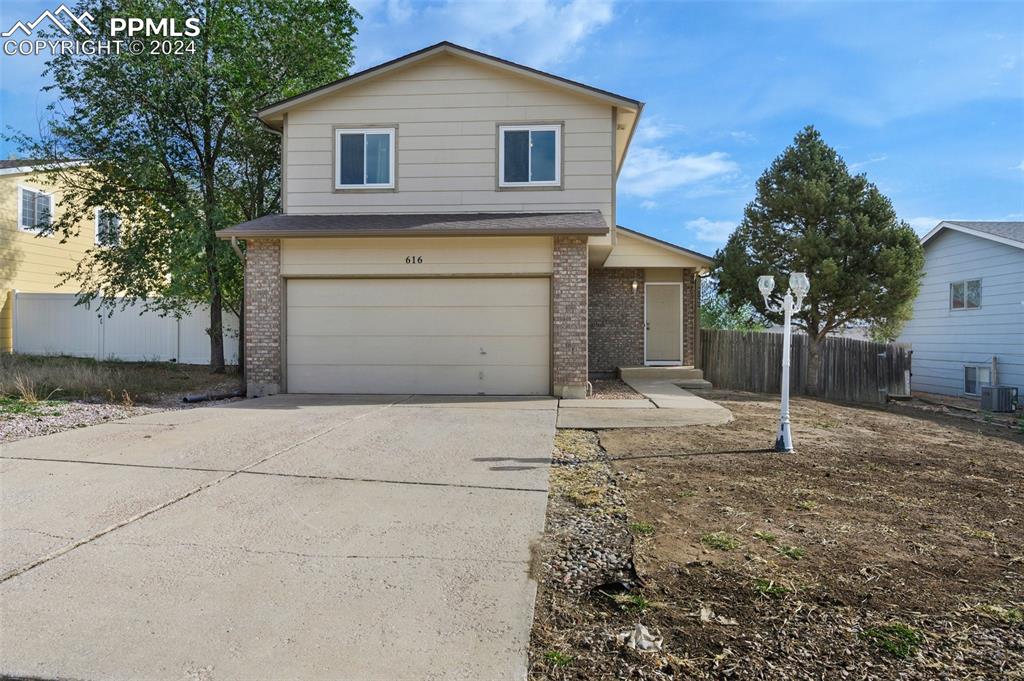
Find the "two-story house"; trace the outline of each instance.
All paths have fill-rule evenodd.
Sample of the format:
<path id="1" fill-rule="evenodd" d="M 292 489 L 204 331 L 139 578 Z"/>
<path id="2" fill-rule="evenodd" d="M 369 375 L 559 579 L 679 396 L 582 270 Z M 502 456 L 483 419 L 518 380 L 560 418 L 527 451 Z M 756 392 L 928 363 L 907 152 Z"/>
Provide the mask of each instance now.
<path id="1" fill-rule="evenodd" d="M 81 222 L 79 233 L 65 239 L 60 235 L 41 233 L 61 211 L 61 188 L 47 170 L 53 168 L 55 161 L 21 159 L 0 161 L 0 352 L 11 352 L 13 345 L 14 292 L 74 294 L 79 289 L 75 282 L 63 283 L 63 273 L 73 270 L 88 250 L 99 244 L 115 244 L 118 238 L 119 223 L 116 217 L 98 211 Z M 60 163 L 64 165 L 81 165 L 73 161 Z"/>
<path id="2" fill-rule="evenodd" d="M 644 105 L 639 101 L 444 42 L 264 108 L 257 115 L 267 129 L 282 136 L 283 212 L 222 230 L 221 238 L 246 240 L 246 365 L 249 394 L 305 393 L 551 394 L 562 397 L 584 397 L 589 376 L 635 366 L 693 366 L 698 342 L 699 274 L 712 263 L 708 257 L 616 225 L 616 182 Z"/>
<path id="3" fill-rule="evenodd" d="M 943 221 L 922 238 L 925 260 L 924 275 L 919 293 L 914 303 L 913 316 L 901 333 L 899 342 L 911 344 L 913 351 L 913 390 L 941 394 L 977 397 L 985 385 L 1015 385 L 1024 396 L 1024 222 Z"/>

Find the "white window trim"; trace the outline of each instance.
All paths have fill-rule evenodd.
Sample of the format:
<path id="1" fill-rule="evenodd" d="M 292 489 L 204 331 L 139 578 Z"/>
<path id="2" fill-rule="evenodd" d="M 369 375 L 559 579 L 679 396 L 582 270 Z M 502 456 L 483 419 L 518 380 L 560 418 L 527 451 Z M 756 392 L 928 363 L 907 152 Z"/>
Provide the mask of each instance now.
<path id="1" fill-rule="evenodd" d="M 561 140 L 562 126 L 558 124 L 539 124 L 535 125 L 499 125 L 499 157 L 498 161 L 499 187 L 561 187 L 562 144 Z M 555 131 L 555 179 L 551 181 L 508 182 L 504 180 L 505 156 L 504 134 L 507 131 Z M 528 177 L 532 172 L 532 155 L 528 155 Z"/>
<path id="2" fill-rule="evenodd" d="M 396 128 L 388 127 L 378 128 L 335 128 L 334 146 L 335 150 L 334 159 L 335 189 L 391 189 L 395 188 L 396 173 L 395 150 Z M 341 170 L 340 165 L 341 151 L 340 138 L 342 134 L 364 134 L 364 166 L 363 170 L 364 184 L 342 184 L 340 180 Z M 389 134 L 389 183 L 365 183 L 366 175 L 366 134 Z"/>
<path id="3" fill-rule="evenodd" d="M 978 310 L 982 308 L 984 295 L 983 279 L 979 277 L 969 278 L 971 279 L 955 280 L 951 281 L 949 285 L 949 310 L 955 312 L 960 312 Z M 970 307 L 967 306 L 967 282 L 977 281 L 979 284 L 981 301 L 978 306 Z M 964 307 L 959 308 L 955 308 L 953 304 L 953 287 L 957 284 L 964 284 Z"/>
<path id="4" fill-rule="evenodd" d="M 23 227 L 23 192 L 27 191 L 44 195 L 48 197 L 50 201 L 49 220 L 49 225 L 52 225 L 54 216 L 54 193 L 46 191 L 42 189 L 28 185 L 20 185 L 19 183 L 17 197 L 17 224 L 19 231 L 32 234 L 39 234 L 41 229 L 35 228 Z"/>
<path id="5" fill-rule="evenodd" d="M 981 395 L 981 388 L 986 385 L 991 385 L 992 376 L 991 375 L 991 365 L 985 364 L 963 364 L 963 394 L 977 397 Z M 970 368 L 976 369 L 976 374 L 975 383 L 977 388 L 977 392 L 967 392 L 967 380 L 966 371 Z M 987 382 L 983 384 L 978 377 L 977 371 L 984 370 L 990 371 Z"/>
<path id="6" fill-rule="evenodd" d="M 110 244 L 101 244 L 99 239 L 100 231 L 100 226 L 99 222 L 100 214 L 104 209 L 97 206 L 94 210 L 94 241 L 95 245 L 103 247 L 110 247 Z M 114 245 L 119 245 L 120 239 L 120 231 L 118 237 L 118 243 Z"/>

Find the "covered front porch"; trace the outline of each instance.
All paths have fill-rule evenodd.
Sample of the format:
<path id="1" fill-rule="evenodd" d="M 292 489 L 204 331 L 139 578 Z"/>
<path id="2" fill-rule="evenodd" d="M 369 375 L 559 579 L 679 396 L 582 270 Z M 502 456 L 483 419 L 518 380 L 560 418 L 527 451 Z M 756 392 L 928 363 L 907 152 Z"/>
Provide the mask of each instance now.
<path id="1" fill-rule="evenodd" d="M 699 366 L 699 338 L 700 278 L 709 271 L 713 263 L 710 257 L 619 226 L 604 244 L 591 242 L 590 249 L 588 312 L 588 357 L 590 378 L 670 379 L 691 388 L 709 387 Z"/>

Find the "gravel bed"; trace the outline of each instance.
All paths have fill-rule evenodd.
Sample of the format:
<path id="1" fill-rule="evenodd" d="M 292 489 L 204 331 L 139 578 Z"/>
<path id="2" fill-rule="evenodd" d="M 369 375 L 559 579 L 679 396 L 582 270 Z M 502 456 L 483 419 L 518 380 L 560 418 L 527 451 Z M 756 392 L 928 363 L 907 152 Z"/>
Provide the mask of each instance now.
<path id="1" fill-rule="evenodd" d="M 619 379 L 592 380 L 592 389 L 591 399 L 631 399 L 642 400 L 646 399 L 643 395 L 637 392 L 624 382 Z"/>
<path id="2" fill-rule="evenodd" d="M 0 444 L 12 442 L 23 439 L 158 412 L 208 406 L 234 401 L 242 398 L 235 398 L 191 404 L 182 403 L 181 395 L 167 397 L 155 403 L 129 406 L 121 404 L 84 402 L 80 401 L 56 402 L 41 403 L 32 413 L 0 414 Z"/>
<path id="3" fill-rule="evenodd" d="M 544 582 L 552 587 L 572 592 L 586 591 L 605 584 L 629 584 L 634 578 L 632 563 L 632 541 L 624 512 L 624 501 L 619 492 L 606 457 L 602 455 L 594 432 L 561 429 L 556 436 L 547 524 L 547 533 L 551 540 L 543 552 Z"/>

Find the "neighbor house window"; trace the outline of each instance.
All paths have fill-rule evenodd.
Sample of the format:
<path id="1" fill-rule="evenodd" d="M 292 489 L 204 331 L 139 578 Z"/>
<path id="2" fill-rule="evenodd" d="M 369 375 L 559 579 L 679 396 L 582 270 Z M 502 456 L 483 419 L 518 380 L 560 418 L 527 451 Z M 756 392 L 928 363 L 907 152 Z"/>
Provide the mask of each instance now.
<path id="1" fill-rule="evenodd" d="M 395 142 L 395 128 L 370 128 L 368 129 L 336 129 L 335 151 L 336 179 L 336 189 L 357 189 L 394 188 Z"/>
<path id="2" fill-rule="evenodd" d="M 980 279 L 953 282 L 950 286 L 950 303 L 951 309 L 975 309 L 981 307 L 981 300 L 982 292 Z"/>
<path id="3" fill-rule="evenodd" d="M 531 125 L 529 126 L 499 126 L 499 186 L 506 187 L 559 186 L 561 182 L 561 125 Z"/>
<path id="4" fill-rule="evenodd" d="M 19 187 L 18 220 L 19 227 L 24 231 L 37 232 L 51 224 L 53 209 L 53 198 L 51 194 L 25 187 Z"/>
<path id="5" fill-rule="evenodd" d="M 115 213 L 97 207 L 95 221 L 95 241 L 97 245 L 104 246 L 117 246 L 119 242 L 121 225 L 121 220 Z"/>
<path id="6" fill-rule="evenodd" d="M 964 393 L 971 395 L 979 395 L 982 387 L 990 384 L 991 378 L 991 367 L 985 366 L 964 366 Z"/>

